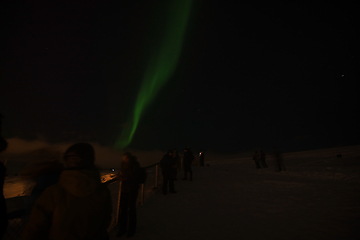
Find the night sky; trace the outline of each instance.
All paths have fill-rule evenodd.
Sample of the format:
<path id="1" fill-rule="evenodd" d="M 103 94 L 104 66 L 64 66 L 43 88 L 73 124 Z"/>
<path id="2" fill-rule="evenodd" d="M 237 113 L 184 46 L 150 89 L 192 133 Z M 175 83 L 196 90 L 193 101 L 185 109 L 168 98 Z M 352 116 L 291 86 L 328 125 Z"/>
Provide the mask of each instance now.
<path id="1" fill-rule="evenodd" d="M 292 151 L 359 144 L 359 91 L 358 18 L 359 4 L 347 5 L 343 3 L 319 5 L 309 4 L 242 3 L 236 5 L 228 4 L 223 1 L 193 1 L 180 57 L 175 72 L 143 114 L 129 149 L 145 150 L 176 148 L 182 149 L 187 146 L 197 150 L 228 152 L 235 152 L 260 148 L 268 150 L 275 146 L 284 151 Z M 152 54 L 157 52 L 164 32 L 170 1 L 72 1 L 57 3 L 50 1 L 31 3 L 27 1 L 5 1 L 0 8 L 1 18 L 0 111 L 4 116 L 2 133 L 5 138 L 18 137 L 29 140 L 40 139 L 54 143 L 68 141 L 90 141 L 112 146 L 121 132 L 134 107 L 134 103 L 141 84 L 141 80 Z"/>

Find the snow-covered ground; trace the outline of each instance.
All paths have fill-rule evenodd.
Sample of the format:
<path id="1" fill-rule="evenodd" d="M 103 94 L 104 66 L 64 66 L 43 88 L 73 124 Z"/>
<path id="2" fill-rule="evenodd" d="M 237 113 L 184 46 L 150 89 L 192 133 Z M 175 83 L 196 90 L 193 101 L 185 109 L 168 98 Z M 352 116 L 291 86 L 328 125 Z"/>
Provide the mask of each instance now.
<path id="1" fill-rule="evenodd" d="M 272 157 L 268 156 L 269 169 L 256 169 L 251 157 L 213 160 L 208 167 L 193 167 L 194 181 L 175 181 L 176 194 L 162 195 L 160 191 L 154 194 L 138 207 L 138 217 L 137 232 L 132 239 L 263 239 L 360 239 L 360 146 L 346 147 L 284 154 L 284 161 L 288 171 L 282 172 L 276 172 L 276 166 Z M 117 226 L 111 232 L 111 239 L 116 239 Z M 342 158 L 338 158 L 336 154 L 342 154 Z"/>

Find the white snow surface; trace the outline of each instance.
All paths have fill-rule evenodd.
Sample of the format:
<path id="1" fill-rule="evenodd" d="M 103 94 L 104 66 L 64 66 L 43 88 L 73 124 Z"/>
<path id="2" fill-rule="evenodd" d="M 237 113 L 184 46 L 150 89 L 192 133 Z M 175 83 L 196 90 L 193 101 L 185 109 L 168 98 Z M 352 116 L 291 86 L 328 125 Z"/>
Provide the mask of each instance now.
<path id="1" fill-rule="evenodd" d="M 209 162 L 205 160 L 210 166 L 201 167 L 193 166 L 193 181 L 181 181 L 182 173 L 178 174 L 178 179 L 175 183 L 176 194 L 162 195 L 160 190 L 152 194 L 143 205 L 139 205 L 137 211 L 137 233 L 130 239 L 172 239 L 176 240 L 223 239 L 308 239 L 360 239 L 360 146 L 345 147 L 284 154 L 284 161 L 287 171 L 277 172 L 275 163 L 272 157 L 268 154 L 267 159 L 269 169 L 256 169 L 254 161 L 249 157 L 229 159 L 219 159 Z M 112 239 L 120 239 L 115 237 L 118 228 L 114 227 L 110 234 Z M 342 159 L 335 156 L 341 153 Z"/>

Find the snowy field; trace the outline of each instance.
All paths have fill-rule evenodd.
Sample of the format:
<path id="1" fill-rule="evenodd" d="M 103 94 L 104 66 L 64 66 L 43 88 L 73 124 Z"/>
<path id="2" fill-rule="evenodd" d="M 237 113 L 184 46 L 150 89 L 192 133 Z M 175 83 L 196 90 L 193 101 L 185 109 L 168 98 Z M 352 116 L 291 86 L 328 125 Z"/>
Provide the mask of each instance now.
<path id="1" fill-rule="evenodd" d="M 250 157 L 221 160 L 212 160 L 209 167 L 193 167 L 194 181 L 175 181 L 175 188 L 179 193 L 163 196 L 160 191 L 154 194 L 138 207 L 138 219 L 137 232 L 132 239 L 249 239 L 360 239 L 360 146 L 346 147 L 284 154 L 284 161 L 287 168 L 286 172 L 276 172 L 276 166 L 272 158 L 268 156 L 269 169 L 256 169 L 254 163 Z M 111 232 L 111 239 L 116 239 L 116 226 Z M 336 154 L 342 154 L 342 158 L 338 158 Z"/>

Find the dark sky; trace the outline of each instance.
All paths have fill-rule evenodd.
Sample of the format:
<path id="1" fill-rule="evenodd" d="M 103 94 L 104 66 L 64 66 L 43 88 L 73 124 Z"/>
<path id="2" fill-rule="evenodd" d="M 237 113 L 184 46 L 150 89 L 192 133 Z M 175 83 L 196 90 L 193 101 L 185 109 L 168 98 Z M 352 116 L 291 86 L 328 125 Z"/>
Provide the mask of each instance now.
<path id="1" fill-rule="evenodd" d="M 357 23 L 359 6 L 342 3 L 321 5 L 258 3 L 227 4 L 221 1 L 194 1 L 178 65 L 173 75 L 144 113 L 130 147 L 134 149 L 143 150 L 191 147 L 197 149 L 225 152 L 234 152 L 256 148 L 269 149 L 274 146 L 289 151 L 359 144 L 359 66 L 357 46 L 359 29 Z M 141 80 L 151 54 L 156 53 L 163 35 L 169 1 L 73 1 L 58 3 L 51 1 L 39 1 L 35 3 L 7 1 L 1 5 L 1 28 L 0 111 L 5 117 L 3 121 L 3 135 L 7 138 L 16 136 L 27 139 L 45 139 L 51 142 L 74 141 L 95 141 L 105 145 L 113 145 L 133 108 L 136 96 L 141 84 Z"/>

